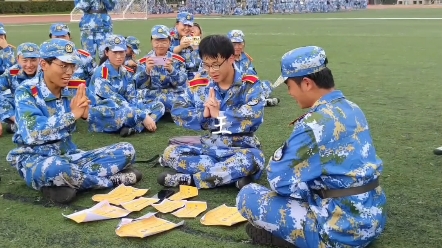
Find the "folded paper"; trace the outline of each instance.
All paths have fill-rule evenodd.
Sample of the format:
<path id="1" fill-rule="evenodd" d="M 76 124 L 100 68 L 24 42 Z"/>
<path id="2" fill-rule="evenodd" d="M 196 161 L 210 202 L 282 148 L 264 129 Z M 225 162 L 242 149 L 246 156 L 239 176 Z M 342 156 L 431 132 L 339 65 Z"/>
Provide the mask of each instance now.
<path id="1" fill-rule="evenodd" d="M 212 225 L 229 226 L 242 222 L 247 221 L 239 212 L 236 207 L 229 207 L 224 204 L 208 212 L 201 218 L 200 222 L 204 225 L 208 225 L 208 226 Z"/>
<path id="2" fill-rule="evenodd" d="M 121 206 L 127 210 L 132 212 L 139 211 L 159 201 L 159 199 L 149 198 L 141 197 L 134 200 L 128 202 L 122 203 L 121 202 Z"/>
<path id="3" fill-rule="evenodd" d="M 169 213 L 173 211 L 183 207 L 185 205 L 185 201 L 171 201 L 167 199 L 166 199 L 161 202 L 162 203 L 156 204 L 152 204 L 152 206 L 160 212 L 163 213 Z"/>
<path id="4" fill-rule="evenodd" d="M 198 216 L 198 215 L 207 210 L 207 204 L 206 202 L 196 201 L 187 201 L 184 207 L 172 213 L 171 214 L 179 218 L 194 218 Z"/>
<path id="5" fill-rule="evenodd" d="M 121 185 L 116 188 L 107 194 L 97 194 L 92 197 L 92 200 L 98 202 L 105 200 L 114 205 L 121 205 L 121 203 L 127 202 L 144 195 L 148 192 L 148 189 L 139 189 L 121 184 Z"/>
<path id="6" fill-rule="evenodd" d="M 182 200 L 194 197 L 198 195 L 198 189 L 195 187 L 183 185 L 180 185 L 180 189 L 178 193 L 175 194 L 168 198 L 168 199 L 173 201 Z"/>
<path id="7" fill-rule="evenodd" d="M 121 237 L 137 237 L 142 238 L 164 232 L 180 226 L 184 224 L 184 220 L 176 224 L 172 222 L 159 218 L 154 215 L 157 213 L 149 213 L 136 219 L 123 218 L 117 227 L 116 234 Z"/>
<path id="8" fill-rule="evenodd" d="M 69 215 L 63 215 L 63 216 L 72 220 L 78 223 L 96 221 L 108 219 L 120 218 L 126 216 L 131 212 L 124 209 L 114 206 L 110 205 L 108 201 L 105 200 L 88 209 L 83 210 Z"/>

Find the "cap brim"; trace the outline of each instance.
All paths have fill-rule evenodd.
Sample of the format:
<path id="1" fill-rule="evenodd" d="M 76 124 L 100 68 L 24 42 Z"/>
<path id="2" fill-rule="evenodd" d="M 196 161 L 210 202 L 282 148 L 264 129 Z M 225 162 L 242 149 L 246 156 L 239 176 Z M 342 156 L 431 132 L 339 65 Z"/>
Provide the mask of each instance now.
<path id="1" fill-rule="evenodd" d="M 81 62 L 80 58 L 76 55 L 65 55 L 61 56 L 57 56 L 56 58 L 63 62 L 67 63 L 76 64 L 80 64 Z"/>
<path id="2" fill-rule="evenodd" d="M 20 55 L 24 58 L 40 58 L 40 55 L 35 53 L 21 53 L 23 54 L 18 54 Z"/>
<path id="3" fill-rule="evenodd" d="M 53 37 L 54 36 L 64 36 L 68 35 L 69 32 L 63 31 L 59 31 L 61 32 L 55 32 L 51 33 Z"/>
<path id="4" fill-rule="evenodd" d="M 126 51 L 127 49 L 127 47 L 123 46 L 114 46 L 110 48 L 111 51 L 116 52 Z"/>
<path id="5" fill-rule="evenodd" d="M 194 24 L 194 22 L 192 21 L 183 21 L 184 26 L 185 25 L 188 25 L 193 26 Z"/>
<path id="6" fill-rule="evenodd" d="M 4 30 L 0 31 L 0 35 L 6 35 L 6 31 L 2 31 Z"/>
<path id="7" fill-rule="evenodd" d="M 158 35 L 152 35 L 152 38 L 155 39 L 166 39 L 170 37 L 164 34 L 158 34 L 160 35 L 156 34 Z"/>
<path id="8" fill-rule="evenodd" d="M 284 83 L 288 78 L 289 77 L 283 77 L 281 76 L 283 80 Z"/>
<path id="9" fill-rule="evenodd" d="M 133 49 L 133 52 L 138 55 L 140 53 L 140 49 Z"/>
<path id="10" fill-rule="evenodd" d="M 231 42 L 237 43 L 241 43 L 245 41 L 241 38 L 231 38 Z"/>

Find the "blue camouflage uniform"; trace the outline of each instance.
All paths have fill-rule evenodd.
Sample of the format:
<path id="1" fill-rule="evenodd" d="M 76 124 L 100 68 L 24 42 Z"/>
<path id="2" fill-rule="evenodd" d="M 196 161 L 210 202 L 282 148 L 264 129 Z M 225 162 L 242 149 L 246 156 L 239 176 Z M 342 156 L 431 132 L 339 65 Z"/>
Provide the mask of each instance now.
<path id="1" fill-rule="evenodd" d="M 95 60 L 97 49 L 98 51 L 100 59 L 104 53 L 104 49 L 101 48 L 107 36 L 111 35 L 113 32 L 113 25 L 111 17 L 108 13 L 114 10 L 117 0 L 74 0 L 75 8 L 79 9 L 83 11 L 83 16 L 79 24 L 81 40 L 81 44 L 84 50 L 88 51 Z"/>
<path id="2" fill-rule="evenodd" d="M 385 209 L 386 197 L 382 188 L 376 183 L 383 170 L 382 160 L 377 156 L 365 115 L 356 104 L 346 99 L 341 91 L 334 90 L 318 99 L 306 114 L 295 120 L 292 134 L 274 153 L 267 166 L 267 175 L 271 190 L 257 184 L 249 184 L 240 191 L 237 198 L 237 207 L 241 214 L 257 227 L 262 228 L 277 237 L 282 238 L 300 248 L 323 247 L 365 247 L 383 232 L 386 222 L 386 214 Z M 318 47 L 311 46 L 295 49 L 282 56 L 281 69 L 283 79 L 305 76 L 326 69 L 326 56 L 324 50 Z M 346 189 L 369 184 L 374 186 L 363 193 L 351 194 L 341 197 L 329 197 L 325 195 L 329 189 Z"/>
<path id="3" fill-rule="evenodd" d="M 15 103 L 14 99 L 15 91 L 23 81 L 33 78 L 35 74 L 31 75 L 27 75 L 19 64 L 15 64 L 4 72 L 4 74 L 0 75 L 0 121 L 12 124 L 10 118 L 15 116 Z M 17 48 L 17 56 L 23 56 L 23 58 L 39 58 L 40 54 L 38 45 L 31 43 L 22 43 Z M 37 73 L 38 68 L 37 66 L 35 73 Z"/>
<path id="4" fill-rule="evenodd" d="M 256 70 L 252 62 L 253 60 L 246 52 L 242 52 L 239 59 L 235 60 L 234 67 L 235 65 L 235 69 L 249 75 L 257 75 Z M 269 98 L 273 90 L 272 86 L 270 81 L 266 80 L 261 80 L 262 85 L 264 90 L 264 95 L 266 99 L 266 105 L 276 105 L 279 103 L 279 99 L 275 98 Z M 240 30 L 231 30 L 227 35 L 230 40 L 234 43 L 244 43 L 245 41 L 244 37 L 245 37 L 244 33 Z"/>
<path id="5" fill-rule="evenodd" d="M 85 80 L 87 85 L 89 85 L 90 79 L 92 76 L 97 65 L 94 59 L 89 52 L 82 49 L 77 49 L 77 54 L 82 62 L 78 66 L 77 70 L 73 73 L 72 79 Z M 66 24 L 62 23 L 55 23 L 51 25 L 49 32 L 52 38 L 63 37 L 69 36 L 70 40 L 70 32 L 69 28 Z"/>
<path id="6" fill-rule="evenodd" d="M 140 41 L 135 37 L 133 36 L 129 36 L 124 39 L 126 39 L 127 47 L 132 49 L 133 53 L 134 54 L 130 54 L 127 52 L 125 60 L 124 65 L 127 71 L 132 75 L 137 71 L 137 66 L 129 66 L 129 61 L 134 61 L 132 62 L 137 63 L 136 56 L 137 55 L 140 53 L 140 48 L 139 50 L 140 45 Z"/>
<path id="7" fill-rule="evenodd" d="M 129 128 L 133 128 L 137 132 L 141 132 L 145 129 L 143 122 L 148 114 L 156 122 L 164 115 L 165 109 L 163 104 L 159 101 L 147 100 L 143 99 L 138 93 L 131 74 L 122 65 L 117 72 L 108 60 L 97 68 L 91 80 L 91 84 L 88 88 L 92 103 L 89 118 L 89 130 L 95 132 L 117 132 L 124 127 Z M 117 35 L 110 35 L 106 41 L 106 47 L 113 51 L 126 51 L 127 45 L 124 37 Z"/>
<path id="8" fill-rule="evenodd" d="M 14 48 L 12 45 L 8 45 L 8 46 L 4 48 L 0 47 L 0 75 L 3 74 L 6 70 L 6 69 L 10 67 L 16 63 L 16 61 L 14 53 Z M 3 24 L 1 22 L 0 25 L 0 35 L 2 35 L 6 36 L 6 31 Z"/>
<path id="9" fill-rule="evenodd" d="M 128 143 L 119 143 L 89 151 L 79 150 L 72 140 L 72 134 L 76 129 L 76 121 L 70 107 L 71 100 L 75 93 L 67 88 L 75 86 L 70 84 L 62 90 L 60 99 L 53 95 L 46 85 L 43 71 L 35 77 L 22 83 L 15 91 L 16 118 L 19 127 L 12 140 L 18 147 L 10 151 L 7 157 L 7 161 L 16 168 L 19 174 L 25 181 L 28 186 L 38 190 L 43 187 L 58 186 L 67 186 L 78 189 L 103 188 L 115 186 L 109 178 L 134 162 L 135 156 L 135 151 L 132 145 Z M 53 39 L 43 43 L 40 47 L 41 58 L 56 58 L 66 63 L 80 63 L 80 58 L 76 55 L 74 43 L 61 39 Z"/>
<path id="10" fill-rule="evenodd" d="M 165 106 L 166 111 L 170 111 L 179 94 L 183 93 L 186 86 L 187 79 L 187 75 L 185 67 L 185 59 L 179 55 L 169 52 L 164 56 L 171 60 L 174 68 L 171 73 L 162 66 L 154 66 L 149 76 L 146 71 L 146 63 L 147 58 L 156 56 L 155 51 L 151 50 L 146 56 L 139 61 L 139 67 L 138 71 L 133 78 L 135 81 L 140 94 L 146 99 L 159 99 Z M 162 25 L 155 25 L 151 31 L 151 37 L 154 39 L 168 39 L 171 37 L 167 27 Z"/>
<path id="11" fill-rule="evenodd" d="M 217 83 L 205 78 L 197 78 L 189 82 L 185 92 L 178 99 L 172 109 L 172 117 L 177 125 L 196 131 L 207 130 L 212 133 L 201 136 L 201 145 L 171 145 L 166 148 L 162 157 L 162 166 L 171 167 L 180 173 L 192 175 L 193 180 L 197 188 L 209 188 L 234 183 L 247 176 L 251 176 L 256 180 L 260 178 L 265 160 L 259 140 L 254 134 L 262 123 L 264 114 L 264 98 L 260 81 L 256 76 L 250 75 L 243 76 L 239 71 L 235 71 L 234 81 L 231 87 L 227 90 L 220 89 Z M 217 131 L 222 131 L 215 125 L 219 124 L 217 118 L 203 118 L 204 104 L 208 99 L 209 91 L 213 87 L 216 95 L 216 99 L 220 101 L 220 112 L 226 119 L 224 129 L 231 132 L 231 134 L 213 134 Z"/>
<path id="12" fill-rule="evenodd" d="M 186 69 L 188 76 L 188 80 L 192 80 L 200 71 L 200 66 L 202 62 L 199 53 L 199 49 L 193 46 L 189 46 L 181 51 L 179 55 L 185 59 Z M 194 15 L 190 13 L 186 12 L 180 12 L 177 16 L 177 21 L 182 23 L 185 25 L 193 26 L 194 20 Z M 174 48 L 180 45 L 181 37 L 176 29 L 171 27 L 170 32 L 172 39 L 171 44 L 170 51 L 173 52 Z"/>

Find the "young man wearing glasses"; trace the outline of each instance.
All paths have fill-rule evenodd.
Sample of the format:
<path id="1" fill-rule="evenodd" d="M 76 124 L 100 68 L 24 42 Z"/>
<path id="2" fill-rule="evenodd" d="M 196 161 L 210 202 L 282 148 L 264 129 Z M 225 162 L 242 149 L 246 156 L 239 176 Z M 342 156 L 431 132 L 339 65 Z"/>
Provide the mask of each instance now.
<path id="1" fill-rule="evenodd" d="M 167 187 L 176 187 L 180 185 L 194 185 L 198 188 L 211 188 L 234 183 L 240 188 L 261 176 L 265 160 L 259 140 L 254 134 L 263 121 L 265 102 L 262 85 L 257 76 L 245 75 L 234 69 L 234 47 L 228 37 L 220 35 L 210 35 L 201 40 L 199 47 L 199 51 L 203 67 L 208 73 L 211 79 L 199 78 L 189 81 L 186 92 L 179 97 L 173 106 L 172 115 L 175 123 L 188 129 L 197 130 L 206 130 L 210 132 L 201 137 L 201 144 L 195 145 L 171 145 L 165 149 L 164 153 L 160 160 L 161 166 L 174 168 L 177 172 L 166 172 L 158 176 L 158 183 Z"/>

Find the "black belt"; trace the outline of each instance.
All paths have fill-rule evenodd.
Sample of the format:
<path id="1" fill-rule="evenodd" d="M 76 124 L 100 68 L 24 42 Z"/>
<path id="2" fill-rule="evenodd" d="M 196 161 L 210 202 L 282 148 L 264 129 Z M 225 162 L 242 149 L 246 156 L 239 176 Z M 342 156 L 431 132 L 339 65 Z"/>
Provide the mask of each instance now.
<path id="1" fill-rule="evenodd" d="M 51 140 L 53 141 L 49 141 L 43 144 L 34 145 L 20 144 L 16 145 L 19 147 L 34 147 L 46 145 L 55 144 L 61 141 L 62 140 Z"/>
<path id="2" fill-rule="evenodd" d="M 254 136 L 254 132 L 250 132 L 238 133 L 234 133 L 230 134 L 226 133 L 213 134 L 214 132 L 218 132 L 218 130 L 210 130 L 210 132 L 212 135 L 229 136 L 243 136 L 252 137 Z"/>
<path id="3" fill-rule="evenodd" d="M 357 195 L 368 192 L 373 190 L 379 186 L 379 181 L 380 180 L 376 179 L 375 180 L 365 185 L 360 186 L 356 187 L 340 189 L 316 190 L 312 190 L 315 194 L 319 195 L 322 199 L 331 198 L 337 198 L 350 196 L 355 195 Z"/>
<path id="4" fill-rule="evenodd" d="M 90 10 L 85 13 L 89 14 L 107 14 L 107 10 Z"/>

